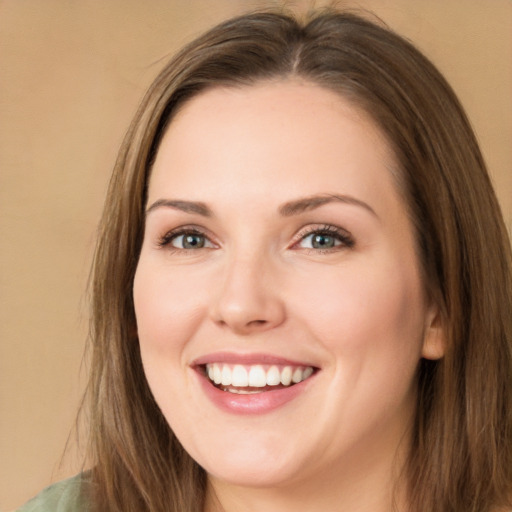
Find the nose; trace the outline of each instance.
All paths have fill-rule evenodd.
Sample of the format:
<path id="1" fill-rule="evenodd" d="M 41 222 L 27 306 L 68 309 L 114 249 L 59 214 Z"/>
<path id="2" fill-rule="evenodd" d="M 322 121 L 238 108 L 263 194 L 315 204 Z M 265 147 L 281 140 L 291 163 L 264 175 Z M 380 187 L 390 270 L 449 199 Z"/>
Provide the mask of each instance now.
<path id="1" fill-rule="evenodd" d="M 270 265 L 254 257 L 235 260 L 230 263 L 220 281 L 218 293 L 211 307 L 211 316 L 214 322 L 223 327 L 231 329 L 235 333 L 243 335 L 265 331 L 279 326 L 286 318 L 285 305 L 280 292 L 276 273 L 272 271 Z"/>

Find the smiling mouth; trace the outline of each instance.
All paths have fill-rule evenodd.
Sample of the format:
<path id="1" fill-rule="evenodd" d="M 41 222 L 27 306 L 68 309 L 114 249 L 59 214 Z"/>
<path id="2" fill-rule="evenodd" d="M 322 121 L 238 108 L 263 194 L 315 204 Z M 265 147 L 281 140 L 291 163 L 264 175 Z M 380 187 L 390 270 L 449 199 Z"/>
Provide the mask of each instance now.
<path id="1" fill-rule="evenodd" d="M 238 394 L 256 394 L 286 388 L 307 380 L 315 373 L 316 369 L 312 366 L 272 365 L 248 365 L 220 363 L 209 363 L 203 366 L 205 375 L 215 387 L 223 391 Z"/>

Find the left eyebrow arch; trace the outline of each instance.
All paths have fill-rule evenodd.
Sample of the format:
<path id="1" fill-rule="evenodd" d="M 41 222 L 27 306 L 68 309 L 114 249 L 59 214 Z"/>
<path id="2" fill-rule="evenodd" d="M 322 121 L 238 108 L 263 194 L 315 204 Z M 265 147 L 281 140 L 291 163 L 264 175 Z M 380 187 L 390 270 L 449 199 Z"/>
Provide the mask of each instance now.
<path id="1" fill-rule="evenodd" d="M 211 209 L 203 202 L 197 202 L 181 200 L 163 199 L 159 199 L 153 203 L 146 209 L 145 213 L 146 217 L 152 210 L 163 207 L 175 209 L 188 213 L 193 213 L 198 214 L 202 216 L 208 217 L 212 217 L 213 213 Z"/>
<path id="2" fill-rule="evenodd" d="M 286 203 L 279 207 L 278 211 L 281 215 L 286 217 L 295 215 L 318 208 L 326 204 L 333 202 L 340 202 L 346 204 L 358 206 L 363 208 L 369 212 L 374 216 L 378 218 L 377 214 L 370 205 L 358 199 L 348 195 L 328 194 L 321 194 L 298 199 Z"/>

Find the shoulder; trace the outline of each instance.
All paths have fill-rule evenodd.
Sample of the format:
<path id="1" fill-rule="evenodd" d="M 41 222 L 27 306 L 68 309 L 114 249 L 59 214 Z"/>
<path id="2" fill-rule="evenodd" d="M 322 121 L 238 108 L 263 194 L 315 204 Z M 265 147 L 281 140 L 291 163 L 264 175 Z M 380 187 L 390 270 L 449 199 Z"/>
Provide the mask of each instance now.
<path id="1" fill-rule="evenodd" d="M 88 510 L 86 490 L 90 483 L 88 473 L 81 473 L 73 477 L 54 484 L 44 489 L 40 493 L 17 510 L 16 512 L 84 512 Z"/>

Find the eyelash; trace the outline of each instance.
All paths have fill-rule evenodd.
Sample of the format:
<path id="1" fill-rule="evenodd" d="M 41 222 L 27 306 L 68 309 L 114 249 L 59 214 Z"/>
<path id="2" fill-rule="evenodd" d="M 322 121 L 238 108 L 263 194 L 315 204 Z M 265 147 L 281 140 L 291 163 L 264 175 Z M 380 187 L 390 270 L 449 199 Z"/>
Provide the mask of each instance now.
<path id="1" fill-rule="evenodd" d="M 337 251 L 348 248 L 352 248 L 355 244 L 353 237 L 346 231 L 332 225 L 325 224 L 320 227 L 314 227 L 312 226 L 301 232 L 295 238 L 297 240 L 293 243 L 292 248 L 300 249 L 298 245 L 311 235 L 322 235 L 332 237 L 340 244 L 333 247 L 324 249 L 318 248 L 303 248 L 304 250 L 319 254 L 328 253 Z M 162 248 L 167 247 L 174 251 L 186 252 L 191 251 L 197 251 L 198 249 L 177 248 L 171 245 L 172 241 L 180 236 L 193 235 L 203 237 L 212 244 L 214 244 L 203 231 L 197 228 L 184 226 L 168 232 L 158 240 L 157 245 Z M 203 247 L 208 249 L 209 247 Z"/>
<path id="2" fill-rule="evenodd" d="M 173 247 L 171 244 L 173 240 L 174 240 L 180 236 L 193 235 L 203 237 L 207 240 L 209 240 L 208 236 L 202 231 L 194 227 L 188 226 L 190 227 L 184 226 L 168 232 L 158 240 L 157 245 L 162 248 L 167 247 L 173 251 L 179 251 L 184 252 L 191 251 L 195 251 L 198 249 L 190 249 Z"/>
<path id="3" fill-rule="evenodd" d="M 308 237 L 312 235 L 322 235 L 332 237 L 337 241 L 340 242 L 339 245 L 329 248 L 322 249 L 320 248 L 302 248 L 316 254 L 320 253 L 320 254 L 333 252 L 354 247 L 355 241 L 351 235 L 346 231 L 334 225 L 325 224 L 320 227 L 313 226 L 306 228 L 306 230 L 300 232 L 297 236 L 297 240 L 292 247 L 296 247 Z"/>

